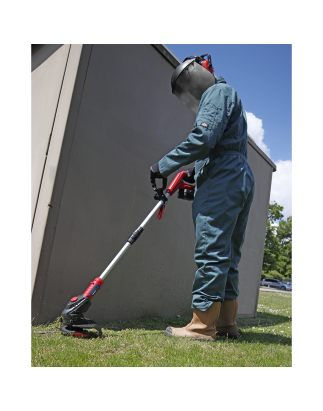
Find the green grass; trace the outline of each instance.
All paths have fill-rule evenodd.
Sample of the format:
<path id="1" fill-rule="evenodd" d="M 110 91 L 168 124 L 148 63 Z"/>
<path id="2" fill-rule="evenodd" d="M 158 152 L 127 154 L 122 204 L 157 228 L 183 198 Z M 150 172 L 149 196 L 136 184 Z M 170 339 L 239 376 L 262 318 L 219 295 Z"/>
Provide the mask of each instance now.
<path id="1" fill-rule="evenodd" d="M 231 341 L 223 337 L 214 342 L 203 342 L 184 339 L 165 337 L 164 330 L 167 325 L 180 326 L 185 326 L 190 319 L 176 317 L 166 320 L 158 318 L 119 323 L 103 324 L 103 338 L 81 339 L 63 335 L 57 331 L 60 325 L 59 319 L 50 324 L 36 326 L 32 326 L 32 367 L 39 367 L 140 367 L 279 367 L 292 367 L 292 357 L 291 338 L 292 334 L 291 309 L 292 296 L 288 293 L 260 292 L 258 307 L 258 318 L 265 319 L 266 323 L 257 325 L 254 320 L 241 319 L 238 323 L 241 335 L 240 339 L 236 341 Z"/>

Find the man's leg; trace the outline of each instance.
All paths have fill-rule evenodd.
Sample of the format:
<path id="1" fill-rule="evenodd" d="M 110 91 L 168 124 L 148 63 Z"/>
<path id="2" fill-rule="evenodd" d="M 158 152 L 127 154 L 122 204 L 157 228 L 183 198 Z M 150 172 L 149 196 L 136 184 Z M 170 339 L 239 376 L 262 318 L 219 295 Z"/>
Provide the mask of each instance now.
<path id="1" fill-rule="evenodd" d="M 197 181 L 197 189 L 192 206 L 193 221 L 195 226 L 196 238 L 195 253 L 194 257 L 198 268 L 196 272 L 192 290 L 193 298 L 192 302 L 193 314 L 193 319 L 186 327 L 180 328 L 168 327 L 164 334 L 169 336 L 210 339 L 215 340 L 216 328 L 216 323 L 219 317 L 221 303 L 224 299 L 228 273 L 231 265 L 231 240 L 239 215 L 243 208 L 253 182 L 250 175 L 251 171 L 245 161 L 237 156 L 224 155 L 224 157 L 210 164 L 203 180 Z"/>
<path id="2" fill-rule="evenodd" d="M 192 290 L 193 295 L 192 308 L 204 311 L 208 309 L 213 302 L 218 301 L 222 302 L 225 297 L 225 287 L 227 282 L 227 278 L 231 263 L 231 240 L 241 208 L 240 192 L 228 192 L 228 190 L 223 190 L 219 182 L 215 181 L 210 178 L 205 181 L 196 194 L 193 204 L 193 219 L 195 227 L 196 239 L 194 258 L 198 268 L 195 275 Z"/>
<path id="3" fill-rule="evenodd" d="M 215 325 L 219 315 L 221 303 L 224 297 L 227 274 L 230 267 L 231 251 L 231 237 L 237 221 L 239 202 L 232 200 L 229 195 L 224 195 L 222 190 L 217 188 L 216 183 L 209 178 L 198 190 L 193 203 L 193 219 L 196 231 L 195 261 L 198 267 L 193 285 L 193 299 L 192 303 L 193 313 L 193 319 L 186 327 L 178 328 L 168 327 L 165 332 L 165 336 L 182 337 L 215 341 L 216 332 Z"/>
<path id="4" fill-rule="evenodd" d="M 217 335 L 226 335 L 230 338 L 238 338 L 239 335 L 236 320 L 238 310 L 239 280 L 239 272 L 238 267 L 241 257 L 241 249 L 244 242 L 246 228 L 250 210 L 254 195 L 254 185 L 249 193 L 245 204 L 239 216 L 231 238 L 231 263 L 229 268 L 225 290 L 224 301 L 221 307 L 219 318 L 216 323 Z"/>
<path id="5" fill-rule="evenodd" d="M 230 300 L 236 298 L 239 294 L 238 284 L 239 280 L 239 273 L 238 266 L 241 259 L 241 251 L 244 241 L 245 237 L 245 233 L 249 215 L 250 210 L 254 195 L 254 186 L 250 191 L 246 201 L 243 208 L 238 216 L 236 224 L 232 234 L 231 241 L 231 261 L 226 284 L 225 289 L 225 293 L 224 300 Z"/>

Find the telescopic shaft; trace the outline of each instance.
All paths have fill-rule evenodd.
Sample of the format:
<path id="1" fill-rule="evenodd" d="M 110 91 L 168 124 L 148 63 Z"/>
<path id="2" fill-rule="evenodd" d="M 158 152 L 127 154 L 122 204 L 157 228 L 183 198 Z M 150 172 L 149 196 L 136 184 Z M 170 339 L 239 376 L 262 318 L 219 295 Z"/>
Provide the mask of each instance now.
<path id="1" fill-rule="evenodd" d="M 127 241 L 126 243 L 115 257 L 103 272 L 100 277 L 103 281 L 108 274 L 116 264 L 119 260 L 125 253 L 130 246 L 137 240 L 143 231 L 144 228 L 150 220 L 160 208 L 164 205 L 164 201 L 160 200 L 157 204 L 142 223 L 140 225 L 131 235 Z M 167 193 L 166 192 L 165 196 L 167 199 L 170 195 L 171 194 Z"/>

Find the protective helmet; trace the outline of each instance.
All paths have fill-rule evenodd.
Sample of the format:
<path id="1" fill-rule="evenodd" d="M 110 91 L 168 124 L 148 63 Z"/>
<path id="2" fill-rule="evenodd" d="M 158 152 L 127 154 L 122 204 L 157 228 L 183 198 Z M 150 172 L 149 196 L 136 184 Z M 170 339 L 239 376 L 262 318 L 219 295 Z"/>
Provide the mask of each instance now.
<path id="1" fill-rule="evenodd" d="M 213 69 L 210 55 L 206 54 L 201 56 L 192 56 L 187 58 L 177 67 L 173 73 L 171 80 L 172 93 L 176 95 L 188 108 L 196 114 L 202 95 L 207 89 L 215 84 L 215 79 L 213 74 Z M 204 59 L 205 56 L 209 56 L 207 60 Z"/>

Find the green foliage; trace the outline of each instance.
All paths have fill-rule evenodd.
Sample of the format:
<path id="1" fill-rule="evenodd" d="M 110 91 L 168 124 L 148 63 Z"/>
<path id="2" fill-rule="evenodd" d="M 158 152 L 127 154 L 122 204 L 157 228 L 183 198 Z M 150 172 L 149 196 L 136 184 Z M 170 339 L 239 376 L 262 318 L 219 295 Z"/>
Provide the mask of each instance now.
<path id="1" fill-rule="evenodd" d="M 269 277 L 269 274 L 264 272 L 265 271 L 262 271 L 261 276 L 261 280 L 262 280 Z"/>
<path id="2" fill-rule="evenodd" d="M 268 217 L 269 221 L 272 223 L 283 218 L 282 210 L 284 209 L 283 206 L 278 205 L 277 202 L 272 202 L 274 203 L 269 204 Z"/>
<path id="3" fill-rule="evenodd" d="M 292 218 L 291 216 L 287 218 L 287 221 L 281 220 L 279 226 L 277 230 L 277 236 L 282 243 L 287 244 L 291 243 L 292 239 Z"/>
<path id="4" fill-rule="evenodd" d="M 277 237 L 280 243 L 280 252 L 278 258 L 277 265 L 279 272 L 283 274 L 286 277 L 291 278 L 292 274 L 292 218 L 291 216 L 287 218 L 287 221 L 281 220 L 277 229 Z"/>
<path id="5" fill-rule="evenodd" d="M 279 242 L 275 234 L 275 230 L 274 226 L 271 225 L 271 222 L 268 218 L 267 223 L 267 227 L 265 245 L 263 263 L 263 270 L 267 273 L 271 270 L 276 270 L 277 268 L 277 256 L 279 253 Z"/>
<path id="6" fill-rule="evenodd" d="M 286 277 L 290 279 L 292 276 L 292 216 L 288 217 L 286 221 L 282 219 L 283 217 L 282 210 L 283 212 L 283 207 L 274 202 L 269 205 L 267 225 L 263 264 L 263 270 L 266 275 L 271 271 L 276 271 L 282 278 Z M 278 279 L 281 281 L 280 278 L 274 277 Z M 279 225 L 273 225 L 274 223 Z"/>

